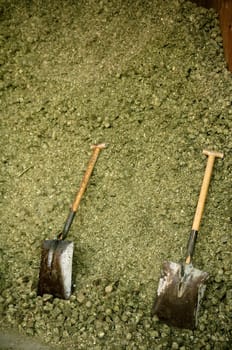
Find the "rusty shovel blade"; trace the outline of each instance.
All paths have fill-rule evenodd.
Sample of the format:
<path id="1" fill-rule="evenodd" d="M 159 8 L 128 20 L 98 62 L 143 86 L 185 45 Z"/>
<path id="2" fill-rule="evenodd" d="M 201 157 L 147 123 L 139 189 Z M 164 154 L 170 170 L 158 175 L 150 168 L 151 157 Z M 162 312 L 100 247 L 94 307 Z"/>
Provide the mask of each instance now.
<path id="1" fill-rule="evenodd" d="M 73 242 L 55 239 L 56 240 L 45 240 L 42 244 L 41 261 L 39 278 L 38 291 L 38 295 L 42 296 L 44 294 L 50 294 L 56 297 L 64 299 L 69 299 L 72 289 L 72 263 L 74 246 Z"/>
<path id="2" fill-rule="evenodd" d="M 208 278 L 208 273 L 204 272 L 193 267 L 192 264 L 180 264 L 166 261 L 163 265 L 163 271 L 159 282 L 156 299 L 153 306 L 152 315 L 157 315 L 159 319 L 169 325 L 181 328 L 192 329 L 196 328 L 199 308 L 206 288 L 205 283 Z"/>

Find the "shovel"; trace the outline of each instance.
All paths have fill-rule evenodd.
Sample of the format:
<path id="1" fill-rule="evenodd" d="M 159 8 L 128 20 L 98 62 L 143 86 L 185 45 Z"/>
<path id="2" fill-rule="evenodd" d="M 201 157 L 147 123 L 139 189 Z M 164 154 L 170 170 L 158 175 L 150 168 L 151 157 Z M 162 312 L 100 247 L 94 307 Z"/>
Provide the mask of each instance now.
<path id="1" fill-rule="evenodd" d="M 72 206 L 62 232 L 53 240 L 45 240 L 42 244 L 41 260 L 39 278 L 38 289 L 37 294 L 41 296 L 44 294 L 49 294 L 62 299 L 69 299 L 71 294 L 72 278 L 72 264 L 74 244 L 70 241 L 64 241 L 69 231 L 82 197 L 84 193 L 96 162 L 100 152 L 107 145 L 103 144 L 98 144 L 91 147 L 93 150 L 90 160 L 83 178 L 78 192 Z"/>
<path id="2" fill-rule="evenodd" d="M 169 325 L 181 328 L 192 329 L 196 328 L 197 324 L 197 319 L 200 303 L 203 297 L 206 288 L 205 283 L 208 278 L 208 273 L 195 268 L 191 263 L 198 232 L 203 212 L 207 194 L 214 163 L 216 157 L 223 158 L 223 154 L 218 152 L 204 150 L 202 153 L 208 156 L 207 164 L 200 193 L 195 215 L 187 247 L 187 252 L 185 262 L 184 264 L 180 264 L 166 261 L 163 265 L 163 269 L 159 283 L 156 298 L 152 310 L 152 316 L 157 315 L 159 319 Z"/>

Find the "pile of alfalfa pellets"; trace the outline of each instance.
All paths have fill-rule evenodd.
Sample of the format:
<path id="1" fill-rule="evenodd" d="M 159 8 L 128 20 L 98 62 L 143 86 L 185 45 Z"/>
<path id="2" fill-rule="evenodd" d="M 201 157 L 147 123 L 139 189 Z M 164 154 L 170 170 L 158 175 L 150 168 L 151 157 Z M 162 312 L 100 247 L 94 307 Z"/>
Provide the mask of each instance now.
<path id="1" fill-rule="evenodd" d="M 230 337 L 230 330 L 229 315 L 231 311 L 231 293 L 226 292 L 221 280 L 217 282 L 219 276 L 208 285 L 213 297 L 205 302 L 204 312 L 200 319 L 198 330 L 192 331 L 173 329 L 165 325 L 161 325 L 155 317 L 151 319 L 143 284 L 134 290 L 128 290 L 128 286 L 118 285 L 105 285 L 103 281 L 99 281 L 83 290 L 73 294 L 69 301 L 55 299 L 51 296 L 36 297 L 36 293 L 27 291 L 27 287 L 23 281 L 24 294 L 20 296 L 15 289 L 11 299 L 8 290 L 3 293 L 2 298 L 6 297 L 3 304 L 7 314 L 4 318 L 6 322 L 14 327 L 18 324 L 20 332 L 35 336 L 49 344 L 60 344 L 75 348 L 76 343 L 81 350 L 87 347 L 94 349 L 121 348 L 135 349 L 164 348 L 176 349 L 207 348 L 205 349 L 218 348 L 229 349 Z M 217 323 L 225 328 L 218 329 Z M 222 281 L 228 283 L 225 277 Z"/>
<path id="2" fill-rule="evenodd" d="M 231 209 L 229 205 L 231 162 L 231 146 L 232 113 L 231 109 L 232 83 L 231 74 L 226 70 L 218 20 L 215 11 L 198 8 L 190 2 L 181 0 L 159 1 L 81 1 L 77 4 L 71 1 L 60 4 L 54 0 L 42 5 L 40 1 L 1 1 L 1 70 L 2 74 L 1 91 L 2 124 L 1 133 L 1 188 L 0 309 L 1 313 L 0 324 L 2 331 L 10 329 L 57 348 L 82 349 L 125 349 L 129 350 L 174 349 L 230 349 L 232 335 L 231 314 L 232 310 L 231 233 Z M 161 263 L 166 259 L 177 261 L 182 257 L 196 202 L 196 195 L 205 164 L 200 154 L 205 146 L 225 152 L 225 160 L 216 164 L 214 183 L 209 199 L 206 216 L 198 242 L 194 266 L 209 272 L 210 277 L 200 313 L 198 328 L 194 331 L 176 329 L 162 324 L 150 314 L 158 283 Z M 38 298 L 36 292 L 39 270 L 41 241 L 54 235 L 63 224 L 75 188 L 85 169 L 88 149 L 86 145 L 100 141 L 109 142 L 109 147 L 101 156 L 70 236 L 75 243 L 73 270 L 74 274 L 74 290 L 69 301 L 60 300 L 49 295 Z"/>

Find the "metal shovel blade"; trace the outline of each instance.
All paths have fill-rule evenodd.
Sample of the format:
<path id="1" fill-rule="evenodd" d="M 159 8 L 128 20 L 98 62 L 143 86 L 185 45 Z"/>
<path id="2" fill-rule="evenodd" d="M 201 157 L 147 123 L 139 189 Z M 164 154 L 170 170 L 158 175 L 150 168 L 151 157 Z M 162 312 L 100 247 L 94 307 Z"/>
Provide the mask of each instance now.
<path id="1" fill-rule="evenodd" d="M 189 265 L 185 264 L 184 265 L 166 261 L 163 265 L 162 275 L 159 282 L 156 299 L 152 311 L 152 315 L 157 315 L 161 321 L 163 321 L 169 325 L 175 326 L 180 328 L 193 329 L 197 326 L 197 320 L 200 303 L 205 291 L 205 282 L 208 278 L 208 273 L 199 270 L 195 268 L 190 264 Z"/>
<path id="2" fill-rule="evenodd" d="M 45 240 L 42 244 L 41 261 L 39 278 L 38 291 L 38 295 L 51 294 L 56 297 L 64 299 L 69 299 L 71 294 L 72 280 L 72 263 L 74 246 L 73 242 L 61 240 L 55 239 L 57 240 Z"/>

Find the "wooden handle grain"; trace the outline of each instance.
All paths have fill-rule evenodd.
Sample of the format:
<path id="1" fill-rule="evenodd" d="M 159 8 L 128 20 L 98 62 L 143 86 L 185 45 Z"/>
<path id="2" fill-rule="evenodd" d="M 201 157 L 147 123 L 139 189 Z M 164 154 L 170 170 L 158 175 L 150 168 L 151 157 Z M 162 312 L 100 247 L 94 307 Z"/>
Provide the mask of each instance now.
<path id="1" fill-rule="evenodd" d="M 203 154 L 207 155 L 208 157 L 207 163 L 203 180 L 201 188 L 198 202 L 192 227 L 192 230 L 198 231 L 200 226 L 201 219 L 203 214 L 205 203 L 208 191 L 210 181 L 213 169 L 215 158 L 222 158 L 224 157 L 223 153 L 213 151 L 203 150 Z"/>
<path id="2" fill-rule="evenodd" d="M 72 211 L 75 212 L 76 212 L 78 208 L 82 197 L 84 193 L 88 183 L 90 177 L 92 173 L 96 162 L 98 157 L 101 150 L 107 146 L 104 144 L 97 144 L 99 145 L 94 145 L 90 147 L 94 150 L 93 151 L 90 159 L 85 173 L 83 178 L 78 192 L 73 203 L 72 207 Z"/>

